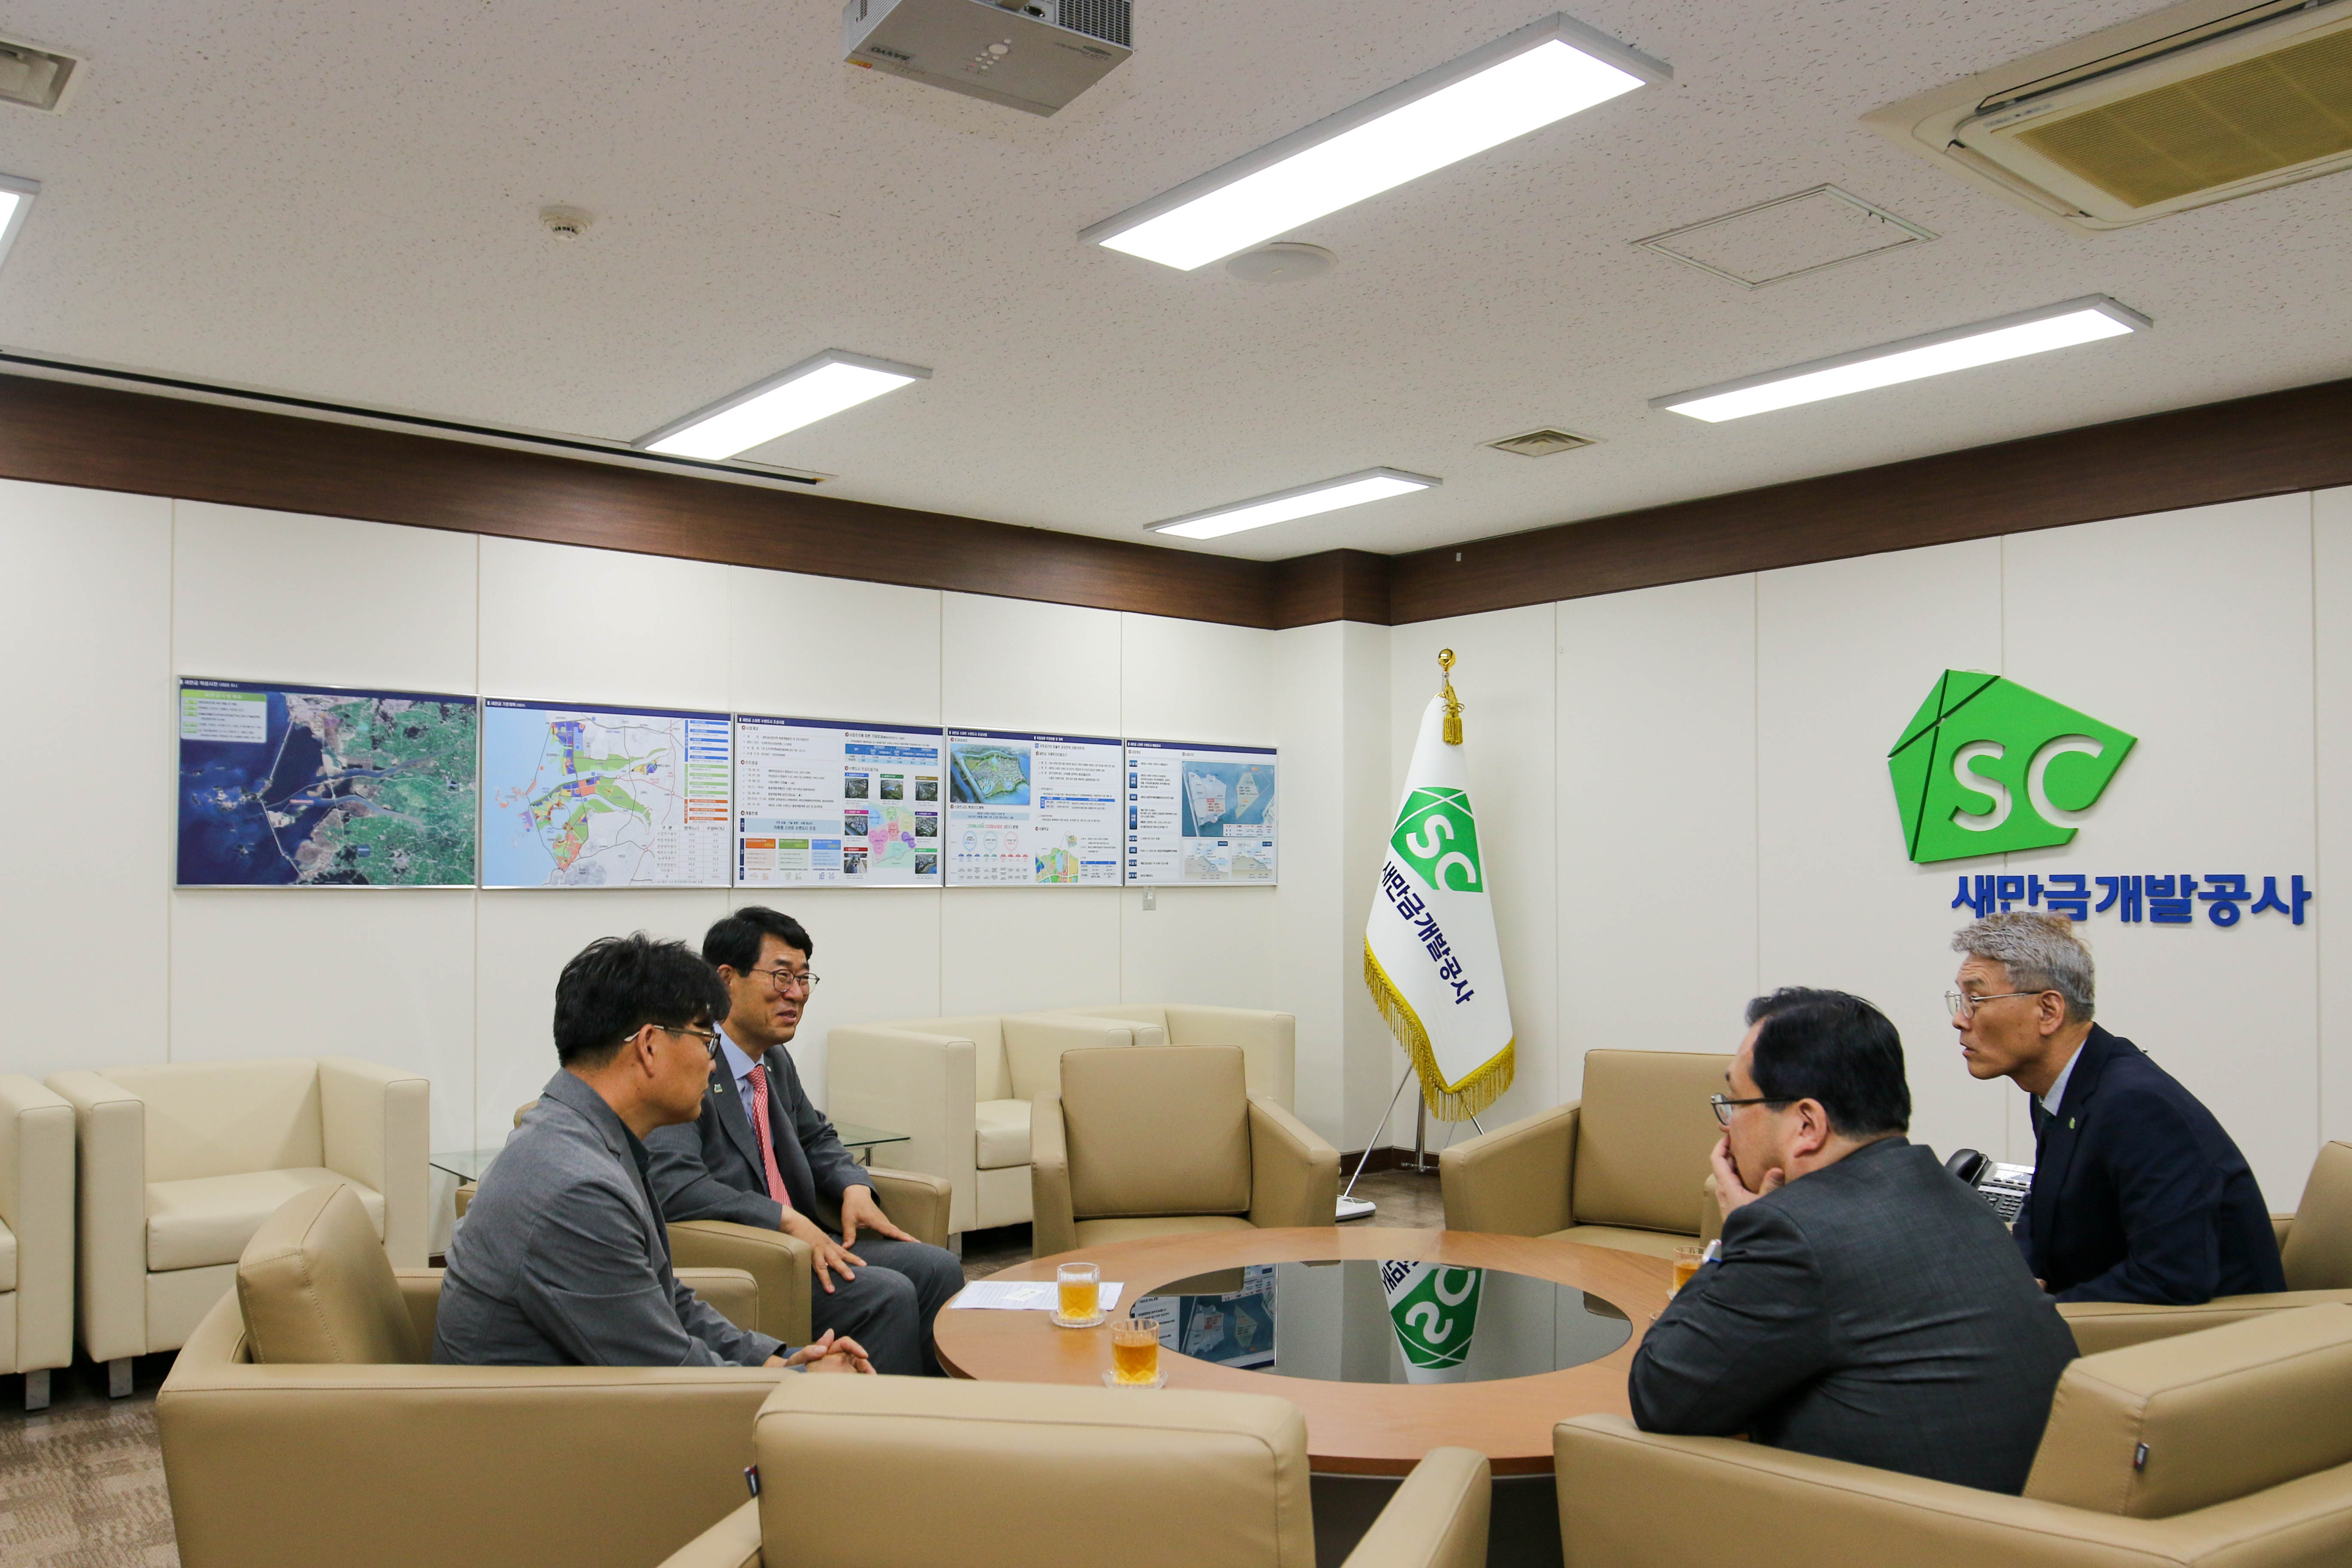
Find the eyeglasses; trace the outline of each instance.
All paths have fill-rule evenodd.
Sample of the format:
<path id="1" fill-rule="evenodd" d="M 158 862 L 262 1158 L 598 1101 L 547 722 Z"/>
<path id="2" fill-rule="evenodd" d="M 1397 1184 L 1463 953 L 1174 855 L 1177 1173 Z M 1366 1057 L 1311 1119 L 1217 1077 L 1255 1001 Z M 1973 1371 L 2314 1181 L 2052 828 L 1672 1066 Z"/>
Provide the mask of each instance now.
<path id="1" fill-rule="evenodd" d="M 1791 1103 L 1789 1100 L 1760 1097 L 1739 1099 L 1729 1098 L 1720 1094 L 1709 1095 L 1709 1102 L 1720 1125 L 1727 1130 L 1731 1110 L 1737 1107 L 1753 1104 L 1781 1105 Z"/>
<path id="2" fill-rule="evenodd" d="M 2046 993 L 2037 991 L 2004 994 L 1984 996 L 1971 996 L 1958 992 L 1947 992 L 1944 997 L 1951 1016 L 1957 1018 L 1968 1016 L 1985 1002 L 2019 996 L 2037 996 Z"/>
<path id="3" fill-rule="evenodd" d="M 688 1036 L 700 1040 L 709 1058 L 715 1060 L 718 1055 L 720 1037 L 717 1031 L 698 1029 L 691 1026 L 674 1026 L 656 1024 L 651 1026 L 675 1036 Z"/>
<path id="4" fill-rule="evenodd" d="M 766 977 L 772 987 L 780 992 L 788 993 L 796 989 L 805 995 L 812 994 L 820 982 L 820 976 L 806 971 L 795 972 L 778 967 L 772 968 L 754 968 L 747 973 Z"/>

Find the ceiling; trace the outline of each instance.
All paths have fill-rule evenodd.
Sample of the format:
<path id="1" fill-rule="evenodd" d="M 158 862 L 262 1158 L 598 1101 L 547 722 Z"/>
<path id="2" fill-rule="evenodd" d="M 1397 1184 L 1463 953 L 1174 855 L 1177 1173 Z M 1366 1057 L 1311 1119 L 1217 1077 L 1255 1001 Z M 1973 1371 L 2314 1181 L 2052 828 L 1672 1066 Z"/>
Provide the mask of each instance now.
<path id="1" fill-rule="evenodd" d="M 1131 540 L 1146 522 L 1381 464 L 1443 477 L 1443 489 L 1184 548 L 1271 560 L 1342 545 L 1390 552 L 1495 534 L 2352 374 L 2352 289 L 2340 289 L 2352 178 L 2323 179 L 2094 238 L 2064 234 L 1912 158 L 1858 123 L 1869 110 L 2153 9 L 2152 0 L 1577 0 L 1570 15 L 1672 65 L 1675 82 L 1607 105 L 1291 233 L 1340 257 L 1325 278 L 1274 287 L 1165 268 L 1076 242 L 1079 228 L 1538 17 L 1543 0 L 1136 1 L 1136 56 L 1057 116 L 1043 120 L 840 64 L 838 7 L 828 0 L 353 5 L 221 0 L 6 0 L 0 30 L 87 55 L 87 77 L 61 117 L 0 107 L 0 168 L 45 184 L 0 282 L 0 342 L 13 349 L 477 422 L 627 440 L 829 346 L 933 367 L 936 377 L 746 455 L 836 476 L 823 493 Z M 1715 427 L 1645 407 L 1652 396 L 2093 292 L 2154 317 L 2154 332 Z M 1828 182 L 1930 228 L 1939 239 L 1751 292 L 1629 245 L 1635 238 Z M 1594 448 L 1529 460 L 1480 444 L 1546 424 L 1600 437 Z M 535 216 L 550 202 L 597 215 L 584 239 L 556 242 Z"/>

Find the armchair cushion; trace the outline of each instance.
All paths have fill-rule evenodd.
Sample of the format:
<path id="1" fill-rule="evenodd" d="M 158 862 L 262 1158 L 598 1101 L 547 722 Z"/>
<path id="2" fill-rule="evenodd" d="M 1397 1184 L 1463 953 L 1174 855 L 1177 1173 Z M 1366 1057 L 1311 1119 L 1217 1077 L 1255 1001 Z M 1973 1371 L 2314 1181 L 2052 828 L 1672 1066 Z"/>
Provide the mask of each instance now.
<path id="1" fill-rule="evenodd" d="M 1573 1217 L 1576 1223 L 1687 1234 L 1697 1215 L 1691 1195 L 1708 1173 L 1708 1152 L 1721 1135 L 1707 1097 L 1722 1090 L 1730 1057 L 1715 1054 L 1599 1049 L 1586 1053 L 1580 1119 L 1574 1152 Z"/>
<path id="2" fill-rule="evenodd" d="M 977 1168 L 983 1170 L 1012 1168 L 1029 1164 L 1032 1103 L 1025 1100 L 1003 1099 L 977 1101 L 974 1110 L 976 1132 L 975 1152 Z"/>
<path id="3" fill-rule="evenodd" d="M 147 1268 L 154 1273 L 236 1262 L 266 1221 L 289 1201 L 307 1193 L 341 1186 L 350 1186 L 381 1243 L 385 1207 L 383 1195 L 320 1166 L 265 1171 L 152 1183 L 146 1187 Z"/>
<path id="4" fill-rule="evenodd" d="M 2352 1142 L 2335 1141 L 2322 1146 L 2287 1235 L 2283 1253 L 2286 1286 L 2290 1291 L 2352 1289 Z"/>
<path id="5" fill-rule="evenodd" d="M 398 1283 L 363 1204 L 349 1184 L 337 1184 L 300 1193 L 266 1218 L 237 1262 L 236 1294 L 252 1361 L 258 1363 L 366 1365 L 418 1364 L 427 1361 Z"/>
<path id="6" fill-rule="evenodd" d="M 2080 1359 L 2063 1376 L 2024 1495 L 2029 1498 L 2133 1518 L 2161 1519 L 2240 1498 L 2352 1461 L 2352 1307 L 2326 1304 Z"/>
<path id="7" fill-rule="evenodd" d="M 1060 1058 L 1062 1099 L 1073 1213 L 1078 1218 L 1184 1214 L 1244 1214 L 1252 1207 L 1252 1159 L 1243 1053 L 1234 1047 L 1131 1047 L 1076 1049 Z"/>

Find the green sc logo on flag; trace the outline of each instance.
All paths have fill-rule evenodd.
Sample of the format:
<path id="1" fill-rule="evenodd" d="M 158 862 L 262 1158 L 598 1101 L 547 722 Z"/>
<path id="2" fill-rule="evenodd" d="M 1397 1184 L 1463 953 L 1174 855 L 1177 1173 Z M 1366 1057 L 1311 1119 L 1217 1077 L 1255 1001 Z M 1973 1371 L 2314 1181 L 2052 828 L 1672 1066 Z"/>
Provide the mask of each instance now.
<path id="1" fill-rule="evenodd" d="M 1412 867 L 1432 889 L 1451 889 L 1463 891 L 1484 891 L 1475 820 L 1465 791 L 1449 788 L 1421 788 L 1413 790 L 1402 810 L 1390 843 L 1397 857 Z"/>
<path id="2" fill-rule="evenodd" d="M 1887 756 L 1910 860 L 1921 864 L 2069 844 L 2084 813 L 2096 802 L 2136 742 L 2136 737 L 1997 675 L 1947 669 Z"/>

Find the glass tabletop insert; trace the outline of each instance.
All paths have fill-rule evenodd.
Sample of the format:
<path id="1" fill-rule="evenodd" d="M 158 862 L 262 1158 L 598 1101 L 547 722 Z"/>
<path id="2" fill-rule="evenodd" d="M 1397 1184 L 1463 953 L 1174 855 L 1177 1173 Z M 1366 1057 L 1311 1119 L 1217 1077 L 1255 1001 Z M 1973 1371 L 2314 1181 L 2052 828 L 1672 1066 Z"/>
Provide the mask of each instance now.
<path id="1" fill-rule="evenodd" d="M 1160 1322 L 1162 1348 L 1220 1364 L 1302 1378 L 1386 1384 L 1490 1381 L 1543 1373 L 1601 1359 L 1628 1342 L 1633 1327 L 1625 1312 L 1598 1296 L 1551 1281 L 1497 1270 L 1392 1260 L 1332 1260 L 1246 1266 L 1176 1280 L 1135 1301 L 1134 1312 Z"/>

